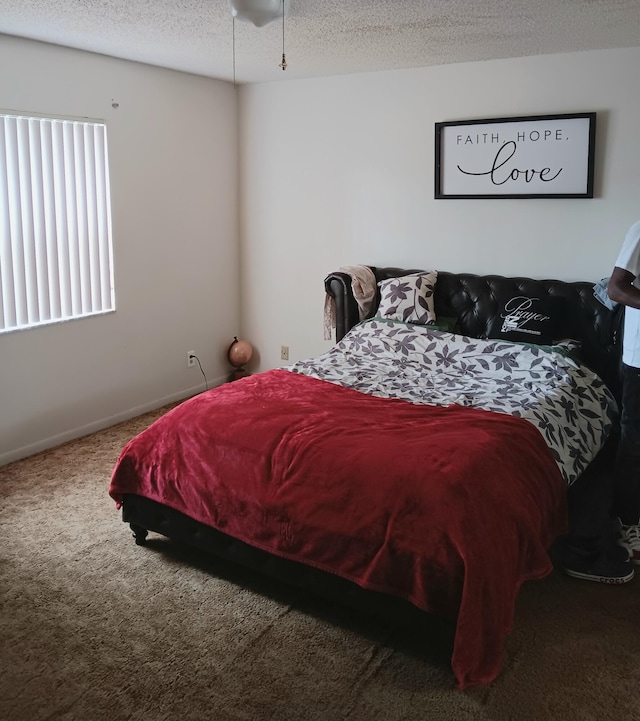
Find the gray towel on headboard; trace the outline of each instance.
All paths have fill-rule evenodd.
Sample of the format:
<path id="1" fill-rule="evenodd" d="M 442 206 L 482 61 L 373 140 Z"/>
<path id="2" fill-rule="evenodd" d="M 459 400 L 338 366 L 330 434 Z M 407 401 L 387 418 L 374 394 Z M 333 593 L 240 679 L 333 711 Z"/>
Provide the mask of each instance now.
<path id="1" fill-rule="evenodd" d="M 370 313 L 376 294 L 377 285 L 375 275 L 369 266 L 362 265 L 355 266 L 342 266 L 337 270 L 351 276 L 352 291 L 359 308 L 359 320 L 366 318 Z M 334 299 L 327 293 L 325 297 L 324 310 L 324 340 L 331 339 L 333 330 L 336 326 Z"/>
<path id="2" fill-rule="evenodd" d="M 611 299 L 608 294 L 607 289 L 609 277 L 600 279 L 594 286 L 594 296 L 605 306 L 611 310 L 614 310 L 619 304 Z"/>

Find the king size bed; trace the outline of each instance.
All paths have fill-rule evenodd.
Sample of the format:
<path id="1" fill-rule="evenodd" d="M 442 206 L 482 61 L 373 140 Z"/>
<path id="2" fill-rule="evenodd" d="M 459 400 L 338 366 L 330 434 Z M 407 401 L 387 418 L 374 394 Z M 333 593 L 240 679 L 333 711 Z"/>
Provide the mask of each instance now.
<path id="1" fill-rule="evenodd" d="M 523 581 L 545 577 L 552 569 L 549 548 L 567 529 L 567 489 L 577 482 L 613 433 L 617 412 L 620 311 L 610 311 L 594 297 L 593 284 L 365 266 L 375 289 L 365 309 L 353 274 L 337 270 L 324 280 L 335 324 L 337 342 L 327 353 L 213 388 L 178 405 L 127 444 L 116 463 L 109 491 L 141 546 L 150 530 L 357 607 L 384 608 L 449 620 L 456 627 L 450 664 L 460 687 L 491 682 L 500 672 L 505 640 L 513 624 L 516 596 Z"/>

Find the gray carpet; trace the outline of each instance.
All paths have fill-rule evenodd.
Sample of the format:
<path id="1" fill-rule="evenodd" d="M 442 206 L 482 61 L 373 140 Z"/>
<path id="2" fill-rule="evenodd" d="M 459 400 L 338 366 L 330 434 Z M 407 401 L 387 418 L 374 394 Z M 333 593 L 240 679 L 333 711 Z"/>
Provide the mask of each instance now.
<path id="1" fill-rule="evenodd" d="M 0 469 L 1 526 L 0 717 L 3 721 L 75 720 L 198 721 L 423 721 L 629 721 L 640 718 L 640 575 L 626 586 L 612 587 L 571 579 L 558 572 L 541 581 L 524 584 L 518 599 L 515 627 L 507 643 L 505 668 L 492 685 L 459 692 L 450 671 L 446 649 L 427 639 L 187 550 L 152 534 L 147 548 L 136 546 L 107 492 L 111 470 L 123 444 L 161 413 L 155 412 Z"/>

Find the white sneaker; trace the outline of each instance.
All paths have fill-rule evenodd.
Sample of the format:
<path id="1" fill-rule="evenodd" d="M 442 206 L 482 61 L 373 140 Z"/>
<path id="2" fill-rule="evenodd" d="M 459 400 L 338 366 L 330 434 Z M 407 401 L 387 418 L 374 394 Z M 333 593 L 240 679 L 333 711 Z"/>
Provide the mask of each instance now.
<path id="1" fill-rule="evenodd" d="M 630 525 L 620 524 L 620 534 L 619 545 L 628 550 L 632 563 L 640 565 L 640 524 Z"/>

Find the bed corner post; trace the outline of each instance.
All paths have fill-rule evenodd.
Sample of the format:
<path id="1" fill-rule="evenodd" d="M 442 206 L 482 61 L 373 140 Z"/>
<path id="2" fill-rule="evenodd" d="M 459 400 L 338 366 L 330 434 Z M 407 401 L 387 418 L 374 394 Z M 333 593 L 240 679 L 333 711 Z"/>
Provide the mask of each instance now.
<path id="1" fill-rule="evenodd" d="M 142 527 L 133 523 L 129 523 L 132 533 L 132 535 L 135 540 L 136 545 L 142 546 L 146 545 L 146 540 L 148 533 L 148 531 Z"/>

